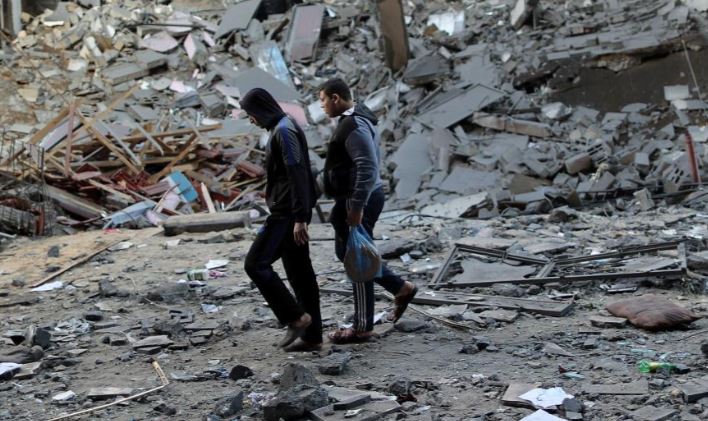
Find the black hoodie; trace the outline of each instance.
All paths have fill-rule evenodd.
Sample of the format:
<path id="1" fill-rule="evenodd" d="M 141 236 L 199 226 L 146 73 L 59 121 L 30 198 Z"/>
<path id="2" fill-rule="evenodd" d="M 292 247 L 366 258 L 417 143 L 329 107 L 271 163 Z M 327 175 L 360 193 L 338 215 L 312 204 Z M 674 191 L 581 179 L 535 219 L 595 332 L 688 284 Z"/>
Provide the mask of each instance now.
<path id="1" fill-rule="evenodd" d="M 372 111 L 362 104 L 357 104 L 354 108 L 353 112 L 340 117 L 337 127 L 329 143 L 324 168 L 324 190 L 327 195 L 336 199 L 347 199 L 351 208 L 355 210 L 362 210 L 368 201 L 371 192 L 383 185 L 379 174 L 380 156 L 379 144 L 380 140 L 378 132 L 375 127 L 378 122 Z"/>
<path id="2" fill-rule="evenodd" d="M 266 171 L 267 175 L 266 196 L 266 201 L 272 215 L 276 217 L 293 217 L 296 222 L 310 222 L 316 200 L 314 180 L 310 167 L 310 163 L 306 138 L 301 128 L 291 117 L 287 116 L 272 96 L 262 88 L 255 88 L 248 92 L 240 102 L 241 108 L 270 131 L 271 135 L 266 148 Z"/>

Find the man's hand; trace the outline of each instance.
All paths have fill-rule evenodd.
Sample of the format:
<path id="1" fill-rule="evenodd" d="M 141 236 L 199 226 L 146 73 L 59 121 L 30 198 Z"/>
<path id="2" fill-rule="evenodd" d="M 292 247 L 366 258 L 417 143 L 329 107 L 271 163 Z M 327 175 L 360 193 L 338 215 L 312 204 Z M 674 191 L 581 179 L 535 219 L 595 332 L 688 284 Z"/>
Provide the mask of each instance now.
<path id="1" fill-rule="evenodd" d="M 295 243 L 298 245 L 305 245 L 309 240 L 308 227 L 307 223 L 301 222 L 295 222 L 293 232 Z"/>
<path id="2" fill-rule="evenodd" d="M 347 221 L 350 226 L 354 226 L 359 225 L 362 223 L 363 217 L 363 210 L 364 209 L 356 211 L 358 210 L 349 209 L 347 212 Z"/>

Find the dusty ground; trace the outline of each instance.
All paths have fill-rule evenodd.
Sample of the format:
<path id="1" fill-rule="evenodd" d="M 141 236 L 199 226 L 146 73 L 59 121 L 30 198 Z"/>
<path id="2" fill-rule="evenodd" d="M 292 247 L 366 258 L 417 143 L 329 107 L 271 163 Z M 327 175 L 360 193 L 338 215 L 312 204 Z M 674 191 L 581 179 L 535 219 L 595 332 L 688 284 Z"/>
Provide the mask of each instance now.
<path id="1" fill-rule="evenodd" d="M 214 409 L 217 399 L 234 394 L 239 388 L 247 392 L 272 392 L 278 389 L 271 379 L 286 363 L 297 361 L 317 371 L 317 362 L 331 351 L 349 351 L 354 355 L 346 371 L 339 376 L 317 375 L 321 381 L 351 388 L 366 388 L 384 392 L 396 379 L 410 378 L 417 404 L 407 404 L 406 420 L 472 420 L 518 420 L 533 410 L 504 406 L 499 402 L 507 384 L 515 382 L 561 386 L 585 404 L 584 420 L 629 419 L 628 412 L 649 404 L 662 408 L 675 408 L 681 413 L 673 419 L 690 420 L 705 419 L 708 403 L 684 404 L 679 388 L 685 381 L 705 376 L 708 367 L 699 346 L 706 338 L 707 319 L 696 322 L 687 330 L 651 334 L 631 327 L 612 329 L 593 328 L 587 320 L 618 296 L 606 296 L 596 285 L 548 286 L 541 295 L 553 289 L 578 292 L 576 308 L 570 316 L 559 318 L 523 314 L 513 323 L 492 322 L 488 327 L 465 331 L 452 329 L 409 310 L 403 320 L 427 322 L 424 329 L 410 334 L 395 329 L 372 343 L 348 346 L 328 346 L 319 354 L 285 354 L 275 346 L 283 332 L 242 270 L 242 261 L 254 232 L 241 228 L 231 231 L 240 241 L 211 244 L 198 242 L 215 234 L 182 234 L 179 246 L 165 250 L 162 233 L 143 240 L 138 232 L 129 232 L 137 239 L 130 249 L 103 253 L 58 278 L 75 288 L 39 293 L 42 301 L 32 305 L 1 308 L 0 330 L 24 329 L 29 325 L 52 326 L 101 307 L 105 320 L 125 327 L 129 337 L 135 340 L 152 333 L 150 326 L 169 319 L 168 309 L 177 308 L 193 310 L 196 322 L 215 321 L 220 325 L 206 343 L 179 351 L 165 350 L 154 356 L 168 376 L 180 372 L 206 376 L 195 383 L 171 379 L 171 384 L 156 394 L 83 417 L 89 419 L 142 420 L 201 420 Z M 0 420 L 42 420 L 101 404 L 84 397 L 90 387 L 116 386 L 145 390 L 160 385 L 150 363 L 151 356 L 131 352 L 131 346 L 103 344 L 102 338 L 120 336 L 89 332 L 63 342 L 53 342 L 43 361 L 59 360 L 29 379 L 0 382 Z M 445 244 L 444 251 L 427 256 L 434 262 L 442 261 L 449 249 L 446 241 L 466 236 L 527 235 L 529 239 L 547 239 L 554 235 L 552 225 L 532 233 L 526 219 L 502 221 L 382 225 L 377 234 L 393 239 L 410 238 L 421 241 L 435 234 Z M 235 297 L 217 302 L 196 291 L 171 303 L 145 299 L 186 275 L 176 274 L 185 269 L 202 267 L 209 259 L 230 259 L 226 277 L 206 281 L 209 287 L 234 287 L 240 290 Z M 606 240 L 620 242 L 623 234 L 660 240 L 661 232 L 682 227 L 661 223 L 657 216 L 651 226 L 637 217 L 601 219 L 568 235 L 586 248 L 594 245 L 582 239 L 595 230 L 607 233 L 594 236 L 597 245 Z M 325 225 L 313 225 L 311 232 L 315 270 L 322 287 L 348 287 L 334 262 L 330 228 Z M 644 376 L 652 381 L 649 394 L 634 396 L 603 396 L 582 394 L 582 383 L 618 383 L 638 380 Z M 678 281 L 666 290 L 642 286 L 636 294 L 654 291 L 700 313 L 708 310 L 708 296 L 687 294 L 685 284 Z M 640 374 L 634 365 L 643 357 L 656 359 L 664 353 L 667 360 L 689 365 L 691 373 L 671 376 Z M 322 306 L 326 329 L 333 329 L 351 313 L 352 299 L 323 293 Z M 21 260 L 32 266 L 32 260 L 12 252 L 29 243 L 42 255 L 48 240 L 19 240 L 3 252 L 3 262 Z M 11 285 L 12 278 L 30 283 L 21 270 L 1 276 L 0 287 L 11 298 L 27 293 L 28 289 Z M 464 355 L 458 351 L 480 334 L 491 340 L 493 350 Z M 99 281 L 108 279 L 117 287 L 131 292 L 126 298 L 97 296 Z M 226 373 L 238 363 L 252 368 L 255 376 L 236 382 L 217 373 Z M 78 399 L 70 404 L 52 404 L 52 396 L 66 390 L 74 390 Z M 541 350 L 548 341 L 560 346 L 575 356 L 548 355 Z M 217 313 L 203 314 L 200 304 L 213 303 L 222 306 Z M 567 379 L 559 373 L 559 368 L 580 373 L 585 380 Z M 599 337 L 597 349 L 583 349 L 583 342 L 590 336 Z M 239 419 L 262 417 L 258 412 L 246 407 Z M 85 353 L 67 361 L 69 349 L 87 349 Z M 409 278 L 422 286 L 431 274 Z M 168 415 L 154 408 L 175 408 L 177 415 Z M 179 343 L 189 343 L 188 337 L 178 334 L 172 338 Z M 72 237 L 65 237 L 64 244 L 72 243 Z M 391 264 L 402 267 L 400 259 Z"/>

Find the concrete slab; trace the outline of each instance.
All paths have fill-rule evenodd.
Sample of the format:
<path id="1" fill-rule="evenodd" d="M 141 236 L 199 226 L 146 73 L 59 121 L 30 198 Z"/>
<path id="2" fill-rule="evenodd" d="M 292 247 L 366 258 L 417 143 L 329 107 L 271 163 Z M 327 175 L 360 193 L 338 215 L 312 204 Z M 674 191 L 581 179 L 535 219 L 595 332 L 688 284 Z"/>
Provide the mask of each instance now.
<path id="1" fill-rule="evenodd" d="M 670 419 L 680 411 L 672 408 L 657 408 L 651 405 L 648 405 L 634 411 L 632 411 L 632 416 L 634 420 L 641 421 L 664 421 Z"/>
<path id="2" fill-rule="evenodd" d="M 294 89 L 294 86 L 288 68 L 277 44 L 273 41 L 263 41 L 250 46 L 249 51 L 251 59 L 254 64 L 286 85 Z"/>
<path id="3" fill-rule="evenodd" d="M 438 216 L 450 218 L 457 218 L 467 214 L 469 212 L 474 213 L 474 210 L 487 203 L 488 197 L 488 192 L 482 192 L 471 195 L 452 199 L 442 203 L 437 203 L 423 207 L 421 211 L 422 214 Z"/>
<path id="4" fill-rule="evenodd" d="M 535 272 L 536 268 L 532 266 L 514 266 L 502 263 L 487 263 L 474 259 L 469 259 L 461 262 L 463 273 L 457 275 L 453 278 L 453 282 L 492 281 L 496 281 L 502 283 L 506 280 L 523 278 Z"/>
<path id="5" fill-rule="evenodd" d="M 428 154 L 429 143 L 428 134 L 414 134 L 409 136 L 392 156 L 391 161 L 397 165 L 393 175 L 397 182 L 395 191 L 397 199 L 406 199 L 416 194 L 420 185 L 423 173 L 432 167 L 432 163 Z"/>
<path id="6" fill-rule="evenodd" d="M 438 189 L 465 195 L 487 190 L 499 184 L 499 180 L 496 174 L 485 171 L 480 171 L 467 166 L 458 165 L 453 168 L 451 173 L 445 179 Z"/>
<path id="7" fill-rule="evenodd" d="M 300 98 L 300 93 L 292 87 L 284 83 L 280 80 L 266 72 L 260 68 L 256 67 L 244 70 L 236 74 L 228 83 L 233 86 L 237 87 L 244 96 L 252 88 L 260 87 L 266 89 L 275 99 L 285 101 L 298 101 Z"/>
<path id="8" fill-rule="evenodd" d="M 243 30 L 247 28 L 251 20 L 255 14 L 261 3 L 261 0 L 247 0 L 233 5 L 228 8 L 221 21 L 214 36 L 215 40 L 230 34 L 237 30 Z"/>
<path id="9" fill-rule="evenodd" d="M 506 96 L 504 92 L 481 85 L 475 85 L 452 98 L 438 105 L 418 116 L 418 120 L 429 127 L 446 128 L 458 123 L 483 108 L 497 101 Z"/>
<path id="10" fill-rule="evenodd" d="M 444 76 L 450 72 L 450 66 L 447 60 L 439 54 L 435 53 L 416 59 L 410 63 L 403 75 L 403 81 L 408 84 L 414 86 L 423 85 L 432 82 L 440 77 Z"/>
<path id="11" fill-rule="evenodd" d="M 644 379 L 629 383 L 601 384 L 585 384 L 582 388 L 584 393 L 602 395 L 643 395 L 648 393 L 648 382 L 645 378 Z"/>
<path id="12" fill-rule="evenodd" d="M 293 15 L 285 47 L 285 54 L 288 62 L 308 60 L 313 58 L 320 36 L 322 22 L 325 10 L 324 5 L 298 5 L 293 10 Z"/>

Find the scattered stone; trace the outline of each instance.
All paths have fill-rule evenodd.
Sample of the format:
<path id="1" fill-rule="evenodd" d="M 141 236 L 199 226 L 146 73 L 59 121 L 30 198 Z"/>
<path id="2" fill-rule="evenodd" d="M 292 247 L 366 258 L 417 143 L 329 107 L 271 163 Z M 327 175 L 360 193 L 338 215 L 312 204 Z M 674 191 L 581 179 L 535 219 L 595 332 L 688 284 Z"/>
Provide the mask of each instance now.
<path id="1" fill-rule="evenodd" d="M 395 325 L 394 328 L 399 331 L 409 333 L 418 331 L 426 329 L 430 326 L 428 323 L 422 321 L 407 319 L 398 321 Z"/>
<path id="2" fill-rule="evenodd" d="M 318 386 L 319 382 L 311 371 L 305 367 L 299 364 L 292 363 L 285 367 L 283 374 L 280 377 L 280 384 L 282 389 L 290 389 L 296 386 Z"/>
<path id="3" fill-rule="evenodd" d="M 624 327 L 627 323 L 627 319 L 616 317 L 595 315 L 590 317 L 590 321 L 591 325 L 596 327 L 603 328 L 620 328 Z"/>
<path id="4" fill-rule="evenodd" d="M 47 257 L 58 258 L 60 254 L 60 248 L 58 245 L 54 245 L 50 247 L 47 253 Z"/>
<path id="5" fill-rule="evenodd" d="M 278 421 L 282 419 L 286 421 L 299 419 L 308 412 L 320 408 L 329 404 L 329 396 L 324 388 L 318 386 L 314 387 L 306 386 L 298 386 L 292 389 L 279 392 L 275 397 L 267 402 L 263 406 L 263 419 L 267 421 Z"/>
<path id="6" fill-rule="evenodd" d="M 671 419 L 675 415 L 680 411 L 674 409 L 668 408 L 659 408 L 649 405 L 643 407 L 632 412 L 632 416 L 634 420 L 641 421 L 663 421 Z"/>
<path id="7" fill-rule="evenodd" d="M 57 402 L 63 402 L 72 401 L 76 398 L 76 394 L 72 391 L 71 390 L 63 392 L 62 392 L 52 396 L 52 401 Z"/>
<path id="8" fill-rule="evenodd" d="M 103 318 L 103 314 L 101 311 L 95 310 L 93 311 L 89 311 L 84 314 L 84 319 L 88 321 L 97 322 L 102 320 Z"/>
<path id="9" fill-rule="evenodd" d="M 400 378 L 395 380 L 388 386 L 387 391 L 391 394 L 397 397 L 399 401 L 405 401 L 414 400 L 412 392 L 413 388 L 413 384 L 409 379 L 405 378 Z"/>
<path id="10" fill-rule="evenodd" d="M 233 416 L 243 409 L 244 391 L 239 391 L 238 393 L 232 396 L 222 398 L 215 404 L 214 412 L 217 416 L 226 418 Z"/>
<path id="11" fill-rule="evenodd" d="M 583 408 L 581 402 L 575 398 L 567 398 L 563 400 L 562 405 L 564 411 L 568 412 L 568 411 L 572 412 L 581 413 Z"/>
<path id="12" fill-rule="evenodd" d="M 502 283 L 492 285 L 492 290 L 495 294 L 508 297 L 524 297 L 525 293 L 524 289 L 514 284 Z"/>
<path id="13" fill-rule="evenodd" d="M 155 336 L 150 336 L 143 339 L 133 344 L 134 349 L 153 347 L 162 347 L 171 345 L 174 342 L 165 335 L 157 335 Z"/>
<path id="14" fill-rule="evenodd" d="M 165 403 L 163 402 L 152 408 L 155 411 L 169 416 L 173 416 L 177 414 L 177 409 L 173 407 L 169 406 Z"/>
<path id="15" fill-rule="evenodd" d="M 371 395 L 365 394 L 364 395 L 356 396 L 346 400 L 334 403 L 332 408 L 335 410 L 346 410 L 355 408 L 367 403 L 371 401 Z"/>
<path id="16" fill-rule="evenodd" d="M 583 346 L 584 349 L 596 349 L 598 345 L 598 339 L 595 337 L 589 337 L 584 341 Z"/>
<path id="17" fill-rule="evenodd" d="M 685 401 L 688 403 L 696 402 L 705 397 L 708 397 L 708 377 L 704 377 L 703 379 L 695 380 L 688 382 L 681 386 Z"/>
<path id="18" fill-rule="evenodd" d="M 250 368 L 243 365 L 237 365 L 233 367 L 229 374 L 229 376 L 231 379 L 236 381 L 242 379 L 250 377 L 254 375 L 253 371 Z"/>
<path id="19" fill-rule="evenodd" d="M 326 357 L 321 359 L 318 363 L 318 369 L 321 374 L 332 375 L 338 375 L 343 373 L 352 357 L 351 353 L 347 352 L 335 352 Z"/>

